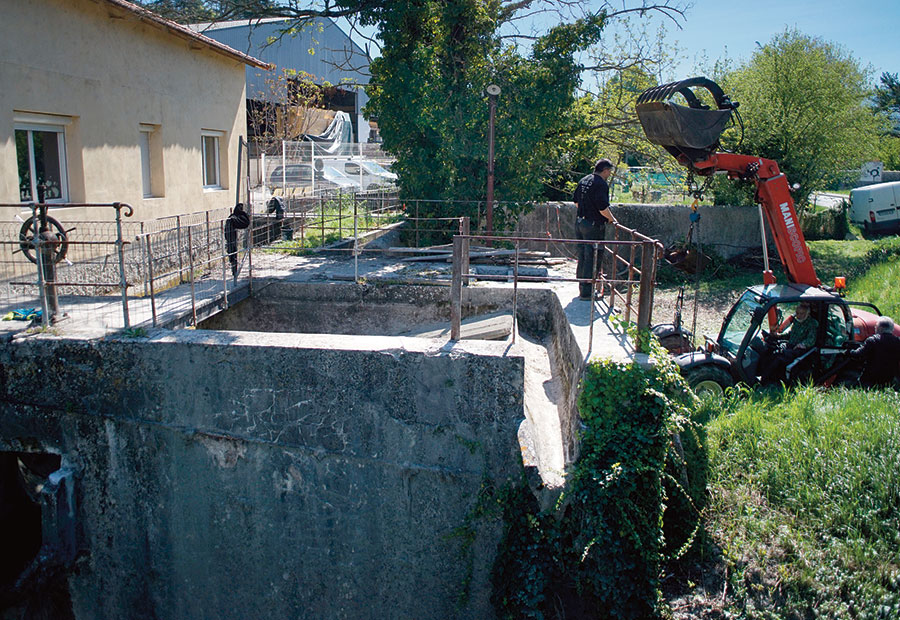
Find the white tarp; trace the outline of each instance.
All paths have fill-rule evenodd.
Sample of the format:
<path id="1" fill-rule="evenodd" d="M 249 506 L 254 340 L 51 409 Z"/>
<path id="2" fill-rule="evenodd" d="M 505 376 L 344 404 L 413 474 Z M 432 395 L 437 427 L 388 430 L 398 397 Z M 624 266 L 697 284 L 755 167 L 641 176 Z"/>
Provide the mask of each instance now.
<path id="1" fill-rule="evenodd" d="M 314 151 L 316 154 L 331 155 L 339 155 L 350 154 L 347 145 L 352 143 L 352 126 L 351 119 L 348 113 L 341 111 L 337 111 L 334 118 L 326 129 L 322 134 L 316 135 L 305 134 L 303 137 L 305 141 L 309 141 L 315 143 L 315 147 Z"/>

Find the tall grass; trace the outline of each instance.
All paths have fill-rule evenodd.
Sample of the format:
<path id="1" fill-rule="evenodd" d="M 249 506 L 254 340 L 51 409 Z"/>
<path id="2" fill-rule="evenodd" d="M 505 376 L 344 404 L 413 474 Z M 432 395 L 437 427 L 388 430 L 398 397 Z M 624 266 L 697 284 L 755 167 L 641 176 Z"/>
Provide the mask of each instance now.
<path id="1" fill-rule="evenodd" d="M 882 312 L 900 322 L 900 290 L 897 285 L 900 280 L 900 258 L 894 257 L 872 266 L 863 276 L 849 283 L 849 293 L 852 298 L 865 300 L 875 304 Z"/>
<path id="2" fill-rule="evenodd" d="M 709 424 L 710 494 L 706 527 L 727 561 L 741 616 L 749 618 L 900 618 L 900 396 L 891 391 L 834 390 L 824 393 L 808 387 L 786 392 L 744 393 L 725 402 L 722 413 Z"/>

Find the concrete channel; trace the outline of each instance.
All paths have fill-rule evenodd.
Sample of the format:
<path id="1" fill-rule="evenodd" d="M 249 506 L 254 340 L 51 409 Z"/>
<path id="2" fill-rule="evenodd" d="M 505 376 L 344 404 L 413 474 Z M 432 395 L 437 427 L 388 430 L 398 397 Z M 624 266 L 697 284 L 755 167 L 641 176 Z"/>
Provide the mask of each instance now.
<path id="1" fill-rule="evenodd" d="M 10 337 L 0 349 L 0 464 L 3 481 L 18 480 L 26 487 L 19 503 L 2 513 L 0 534 L 19 541 L 17 586 L 4 588 L 11 614 L 30 605 L 73 618 L 223 618 L 272 617 L 359 618 L 491 618 L 490 569 L 502 529 L 497 515 L 479 515 L 488 491 L 526 477 L 542 500 L 550 502 L 564 484 L 565 467 L 577 456 L 576 388 L 588 352 L 626 360 L 635 354 L 601 307 L 577 300 L 575 284 L 520 287 L 514 333 L 502 340 L 451 340 L 438 329 L 450 319 L 447 287 L 352 283 L 311 277 L 311 270 L 299 268 L 254 281 L 252 295 L 220 312 L 213 311 L 193 329 L 110 330 L 63 324 L 46 332 Z M 502 316 L 513 308 L 509 286 L 467 286 L 464 296 L 464 317 Z M 592 315 L 594 343 L 587 343 Z"/>

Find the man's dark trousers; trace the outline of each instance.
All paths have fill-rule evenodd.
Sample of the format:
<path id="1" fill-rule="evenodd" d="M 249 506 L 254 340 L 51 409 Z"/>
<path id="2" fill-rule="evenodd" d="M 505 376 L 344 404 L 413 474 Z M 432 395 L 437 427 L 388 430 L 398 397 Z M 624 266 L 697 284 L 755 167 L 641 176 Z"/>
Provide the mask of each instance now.
<path id="1" fill-rule="evenodd" d="M 578 258 L 576 274 L 577 278 L 590 280 L 595 276 L 594 253 L 594 244 L 578 244 Z M 576 221 L 576 238 L 582 240 L 603 241 L 605 234 L 605 221 L 596 224 L 584 218 L 578 217 Z M 579 285 L 580 297 L 591 298 L 591 282 L 580 282 Z M 603 245 L 598 245 L 597 250 L 598 261 L 602 261 L 603 251 Z"/>

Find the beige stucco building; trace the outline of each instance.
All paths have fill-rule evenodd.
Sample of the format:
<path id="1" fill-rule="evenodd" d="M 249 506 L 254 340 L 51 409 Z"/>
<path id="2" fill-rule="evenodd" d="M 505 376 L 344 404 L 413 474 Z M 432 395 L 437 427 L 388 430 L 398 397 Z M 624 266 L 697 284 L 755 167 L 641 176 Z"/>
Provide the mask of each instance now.
<path id="1" fill-rule="evenodd" d="M 269 65 L 122 0 L 0 0 L 0 153 L 0 203 L 32 202 L 42 190 L 46 200 L 71 203 L 126 202 L 135 208 L 134 220 L 143 220 L 234 205 L 239 138 L 246 135 L 245 90 L 245 65 L 266 69 Z"/>

